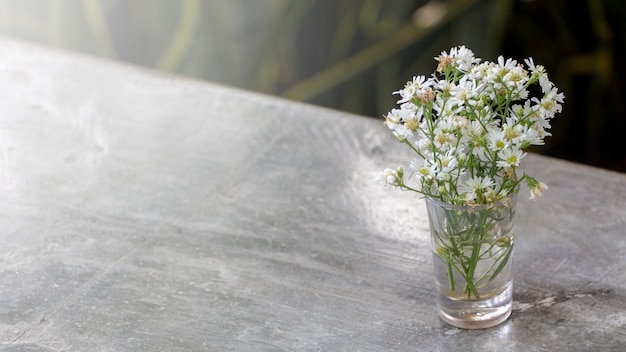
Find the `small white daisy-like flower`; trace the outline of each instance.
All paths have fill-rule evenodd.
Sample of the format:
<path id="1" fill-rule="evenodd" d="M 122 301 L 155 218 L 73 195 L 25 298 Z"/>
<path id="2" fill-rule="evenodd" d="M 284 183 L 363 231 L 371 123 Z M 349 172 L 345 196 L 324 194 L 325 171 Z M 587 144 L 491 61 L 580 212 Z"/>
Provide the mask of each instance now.
<path id="1" fill-rule="evenodd" d="M 506 86 L 516 93 L 515 94 L 519 99 L 523 99 L 527 98 L 528 94 L 524 87 L 525 83 L 528 81 L 528 77 L 523 69 L 519 66 L 515 66 L 508 71 L 502 78 L 502 80 Z"/>
<path id="2" fill-rule="evenodd" d="M 509 147 L 510 143 L 505 137 L 504 131 L 497 129 L 491 129 L 489 132 L 487 137 L 488 141 L 488 147 L 491 151 L 496 152 L 500 151 L 505 150 Z"/>
<path id="3" fill-rule="evenodd" d="M 543 145 L 544 143 L 543 139 L 539 137 L 539 133 L 535 129 L 525 126 L 522 133 L 519 138 L 519 144 L 522 145 Z"/>
<path id="4" fill-rule="evenodd" d="M 384 171 L 379 174 L 376 178 L 376 182 L 382 183 L 387 185 L 390 186 L 398 186 L 400 178 L 398 174 L 398 170 L 392 169 L 387 167 Z"/>
<path id="5" fill-rule="evenodd" d="M 506 122 L 502 126 L 502 130 L 504 134 L 504 138 L 509 141 L 514 145 L 518 146 L 523 143 L 524 134 L 523 136 L 524 130 L 524 126 L 518 123 L 518 121 L 514 118 L 509 117 Z"/>
<path id="6" fill-rule="evenodd" d="M 474 200 L 481 194 L 486 190 L 491 188 L 494 184 L 493 180 L 487 176 L 482 177 L 478 176 L 473 176 L 475 177 L 471 177 L 459 186 L 459 191 L 461 195 L 465 195 L 465 198 L 469 200 Z"/>
<path id="7" fill-rule="evenodd" d="M 545 183 L 541 182 L 537 182 L 535 186 L 531 188 L 530 189 L 530 194 L 531 194 L 529 198 L 531 200 L 535 200 L 538 198 L 542 197 L 543 193 L 543 191 L 548 189 L 548 187 Z"/>
<path id="8" fill-rule="evenodd" d="M 456 138 L 454 134 L 448 132 L 442 131 L 438 131 L 435 135 L 433 139 L 433 143 L 439 150 L 443 151 L 447 151 L 455 147 L 456 143 Z"/>
<path id="9" fill-rule="evenodd" d="M 474 53 L 469 49 L 464 46 L 458 46 L 455 54 L 454 61 L 458 69 L 463 72 L 468 72 L 471 66 L 481 61 L 479 58 L 475 58 Z"/>
<path id="10" fill-rule="evenodd" d="M 415 171 L 422 181 L 435 179 L 437 173 L 437 169 L 436 165 L 432 164 L 427 160 L 420 160 L 416 158 L 410 163 L 410 168 Z"/>
<path id="11" fill-rule="evenodd" d="M 555 87 L 539 101 L 540 113 L 548 118 L 552 118 L 556 113 L 560 113 L 562 108 L 561 107 L 561 103 L 563 103 L 564 97 L 563 93 L 558 93 L 557 88 Z"/>
<path id="12" fill-rule="evenodd" d="M 499 56 L 497 60 L 497 65 L 495 68 L 499 71 L 497 72 L 503 76 L 505 76 L 504 75 L 517 67 L 517 61 L 512 59 L 513 58 L 509 58 L 505 60 L 503 56 Z"/>
<path id="13" fill-rule="evenodd" d="M 548 187 L 545 183 L 538 181 L 534 178 L 530 177 L 526 177 L 526 182 L 528 186 L 530 191 L 530 195 L 529 199 L 531 200 L 535 200 L 543 195 L 543 191 L 548 189 Z"/>
<path id="14" fill-rule="evenodd" d="M 424 90 L 430 87 L 433 83 L 429 80 L 426 80 L 426 77 L 422 75 L 418 76 L 414 76 L 412 80 L 406 83 L 404 89 L 394 92 L 394 94 L 398 94 L 402 97 L 398 102 L 398 104 L 409 102 L 412 99 L 425 93 Z"/>
<path id="15" fill-rule="evenodd" d="M 524 60 L 533 76 L 537 77 L 538 80 L 543 93 L 549 92 L 552 89 L 553 85 L 549 80 L 548 75 L 546 71 L 544 66 L 540 65 L 535 65 L 535 64 L 532 58 L 529 58 Z"/>
<path id="16" fill-rule="evenodd" d="M 475 80 L 468 80 L 466 75 L 464 78 L 459 81 L 457 85 L 451 87 L 450 91 L 451 97 L 448 102 L 451 105 L 462 105 L 469 101 L 476 100 L 482 90 L 482 86 L 478 85 Z"/>
<path id="17" fill-rule="evenodd" d="M 519 148 L 515 147 L 511 147 L 513 148 L 508 148 L 501 151 L 497 154 L 499 159 L 497 162 L 497 167 L 507 168 L 516 167 L 520 165 L 521 159 L 527 154 L 522 152 Z"/>
<path id="18" fill-rule="evenodd" d="M 444 155 L 441 155 L 438 161 L 439 172 L 443 174 L 448 174 L 453 172 L 458 166 L 458 161 L 455 154 L 455 149 L 448 150 Z"/>

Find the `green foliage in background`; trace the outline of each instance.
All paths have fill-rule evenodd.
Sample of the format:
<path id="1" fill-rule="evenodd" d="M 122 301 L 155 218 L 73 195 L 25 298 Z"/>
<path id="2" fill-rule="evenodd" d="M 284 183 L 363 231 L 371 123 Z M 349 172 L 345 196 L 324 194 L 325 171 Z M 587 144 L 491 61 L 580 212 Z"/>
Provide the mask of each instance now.
<path id="1" fill-rule="evenodd" d="M 626 128 L 626 112 L 624 100 L 624 71 L 619 64 L 624 61 L 626 12 L 626 2 L 619 0 L 246 0 L 19 0 L 0 0 L 0 33 L 86 53 L 98 55 L 201 79 L 281 96 L 382 119 L 382 115 L 395 105 L 396 98 L 390 94 L 414 75 L 430 73 L 432 58 L 447 48 L 462 44 L 472 48 L 478 57 L 494 61 L 499 54 L 519 60 L 531 56 L 551 73 L 551 78 L 566 94 L 563 115 L 553 127 L 554 136 L 545 147 L 534 151 L 626 172 L 626 150 L 618 134 Z"/>

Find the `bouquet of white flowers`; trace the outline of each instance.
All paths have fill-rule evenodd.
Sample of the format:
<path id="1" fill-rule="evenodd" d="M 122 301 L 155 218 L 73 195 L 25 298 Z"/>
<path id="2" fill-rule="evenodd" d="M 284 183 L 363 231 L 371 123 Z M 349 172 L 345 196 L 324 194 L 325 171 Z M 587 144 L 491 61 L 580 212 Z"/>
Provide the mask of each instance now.
<path id="1" fill-rule="evenodd" d="M 533 145 L 542 145 L 550 127 L 550 121 L 562 108 L 564 97 L 549 79 L 543 66 L 537 65 L 530 58 L 525 60 L 526 66 L 500 56 L 496 62 L 480 61 L 467 47 L 461 46 L 440 54 L 436 71 L 430 77 L 416 76 L 397 92 L 400 106 L 385 115 L 385 123 L 400 141 L 412 149 L 417 156 L 410 162 L 411 176 L 418 178 L 418 185 L 408 185 L 403 167 L 384 170 L 377 178 L 389 186 L 417 192 L 425 196 L 430 221 L 437 287 L 440 293 L 439 300 L 440 314 L 444 320 L 455 326 L 472 328 L 493 326 L 507 318 L 511 311 L 512 293 L 511 258 L 513 247 L 513 222 L 518 191 L 524 181 L 529 188 L 531 200 L 539 197 L 548 186 L 525 173 L 518 175 L 518 167 L 526 154 L 524 150 Z"/>
<path id="2" fill-rule="evenodd" d="M 513 60 L 499 57 L 497 63 L 479 60 L 465 45 L 451 49 L 449 54 L 444 51 L 436 59 L 439 63 L 435 72 L 431 77 L 417 76 L 407 83 L 403 89 L 393 93 L 400 94 L 399 107 L 387 114 L 385 123 L 400 141 L 408 145 L 418 156 L 409 164 L 413 174 L 419 178 L 419 189 L 405 184 L 403 168 L 384 170 L 378 179 L 392 186 L 414 191 L 446 203 L 460 205 L 491 204 L 517 191 L 520 183 L 524 181 L 529 187 L 532 200 L 539 196 L 548 187 L 527 174 L 518 177 L 516 170 L 525 154 L 523 150 L 532 145 L 542 145 L 545 137 L 549 135 L 550 121 L 561 109 L 564 97 L 549 79 L 543 66 L 534 64 L 532 58 L 525 60 L 527 68 Z M 531 90 L 537 82 L 540 88 L 532 92 L 539 96 L 531 96 Z"/>

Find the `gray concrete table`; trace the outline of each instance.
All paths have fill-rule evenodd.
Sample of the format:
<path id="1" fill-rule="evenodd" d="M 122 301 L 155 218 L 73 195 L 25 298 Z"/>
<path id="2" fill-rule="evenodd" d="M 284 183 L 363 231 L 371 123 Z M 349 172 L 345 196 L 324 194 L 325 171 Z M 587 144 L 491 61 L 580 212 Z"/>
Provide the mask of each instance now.
<path id="1" fill-rule="evenodd" d="M 0 47 L 0 351 L 570 351 L 622 351 L 626 343 L 626 176 L 535 155 L 528 156 L 527 167 L 551 187 L 540 202 L 520 199 L 516 231 L 514 311 L 511 318 L 499 327 L 478 331 L 461 330 L 447 326 L 437 318 L 425 205 L 413 194 L 387 190 L 372 181 L 380 169 L 407 161 L 408 153 L 377 120 L 286 101 L 3 39 Z"/>

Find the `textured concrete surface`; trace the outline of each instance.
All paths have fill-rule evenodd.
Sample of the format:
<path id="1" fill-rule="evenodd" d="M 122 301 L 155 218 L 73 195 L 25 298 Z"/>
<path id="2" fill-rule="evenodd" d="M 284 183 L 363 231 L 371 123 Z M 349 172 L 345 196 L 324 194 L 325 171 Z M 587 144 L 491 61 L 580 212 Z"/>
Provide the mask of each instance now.
<path id="1" fill-rule="evenodd" d="M 626 176 L 534 155 L 527 158 L 527 168 L 551 187 L 537 203 L 520 198 L 516 232 L 514 313 L 504 325 L 481 331 L 465 331 L 447 326 L 437 319 L 425 204 L 413 194 L 385 190 L 372 182 L 379 169 L 407 161 L 408 152 L 392 139 L 380 121 L 360 117 L 23 44 L 3 38 L 0 47 L 0 351 L 621 351 L 626 343 Z"/>

